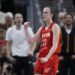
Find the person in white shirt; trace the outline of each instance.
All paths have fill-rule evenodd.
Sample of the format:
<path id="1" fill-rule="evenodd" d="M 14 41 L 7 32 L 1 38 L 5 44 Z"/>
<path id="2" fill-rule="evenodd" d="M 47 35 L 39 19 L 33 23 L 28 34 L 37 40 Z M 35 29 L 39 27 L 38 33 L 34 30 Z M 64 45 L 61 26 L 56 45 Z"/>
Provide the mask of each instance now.
<path id="1" fill-rule="evenodd" d="M 25 29 L 22 23 L 23 23 L 23 18 L 22 14 L 18 13 L 15 15 L 15 25 L 11 26 L 13 27 L 8 28 L 6 35 L 6 39 L 7 43 L 6 47 L 7 51 L 7 56 L 12 63 L 13 61 L 13 72 L 17 74 L 18 75 L 22 75 L 21 71 L 23 68 L 24 74 L 25 75 L 33 75 L 33 70 L 31 60 L 31 55 L 33 55 L 33 51 L 31 51 L 33 45 L 31 44 L 30 43 L 27 39 L 26 37 L 25 30 Z M 29 30 L 31 36 L 33 36 L 34 35 L 32 29 L 31 28 L 27 29 Z"/>

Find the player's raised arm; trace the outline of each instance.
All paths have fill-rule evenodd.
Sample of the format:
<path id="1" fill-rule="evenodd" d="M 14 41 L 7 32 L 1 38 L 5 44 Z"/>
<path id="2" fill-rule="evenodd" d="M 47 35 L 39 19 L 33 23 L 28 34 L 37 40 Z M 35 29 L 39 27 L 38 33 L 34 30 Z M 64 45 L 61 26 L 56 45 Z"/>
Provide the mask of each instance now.
<path id="1" fill-rule="evenodd" d="M 33 35 L 35 36 L 31 36 L 31 33 L 29 33 L 29 27 L 30 23 L 29 22 L 25 22 L 24 25 L 26 36 L 29 42 L 32 43 L 36 42 L 36 41 L 40 40 L 40 36 L 41 28 L 43 27 L 40 27 L 36 33 L 36 34 Z"/>

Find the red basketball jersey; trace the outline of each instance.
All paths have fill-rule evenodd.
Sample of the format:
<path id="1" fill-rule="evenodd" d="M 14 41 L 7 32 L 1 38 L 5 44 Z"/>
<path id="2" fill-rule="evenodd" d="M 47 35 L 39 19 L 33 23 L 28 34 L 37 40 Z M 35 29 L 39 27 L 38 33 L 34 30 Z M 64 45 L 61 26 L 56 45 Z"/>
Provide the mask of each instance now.
<path id="1" fill-rule="evenodd" d="M 53 44 L 53 35 L 52 28 L 55 23 L 54 22 L 52 23 L 51 24 L 46 31 L 45 26 L 42 27 L 40 36 L 41 40 L 41 44 L 40 48 L 39 52 L 40 51 L 39 55 L 39 59 L 41 57 L 45 57 L 47 55 L 51 48 Z M 60 34 L 59 37 L 58 46 L 55 53 L 53 54 L 58 53 L 60 52 Z"/>

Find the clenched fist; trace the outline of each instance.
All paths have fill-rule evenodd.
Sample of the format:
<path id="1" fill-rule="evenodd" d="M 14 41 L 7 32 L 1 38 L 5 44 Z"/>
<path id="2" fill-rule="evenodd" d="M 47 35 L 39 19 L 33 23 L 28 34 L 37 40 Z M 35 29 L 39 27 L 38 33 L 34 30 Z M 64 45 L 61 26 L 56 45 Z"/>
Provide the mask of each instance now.
<path id="1" fill-rule="evenodd" d="M 30 25 L 30 22 L 25 22 L 24 25 L 25 30 L 27 30 Z"/>

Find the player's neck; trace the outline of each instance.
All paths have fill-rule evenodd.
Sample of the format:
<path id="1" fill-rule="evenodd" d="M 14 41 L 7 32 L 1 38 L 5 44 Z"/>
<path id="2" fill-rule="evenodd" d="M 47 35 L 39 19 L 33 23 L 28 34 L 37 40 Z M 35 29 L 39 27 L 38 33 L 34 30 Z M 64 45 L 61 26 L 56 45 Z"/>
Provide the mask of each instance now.
<path id="1" fill-rule="evenodd" d="M 50 20 L 46 21 L 45 24 L 47 26 L 51 25 L 52 21 L 53 22 L 51 18 Z"/>

